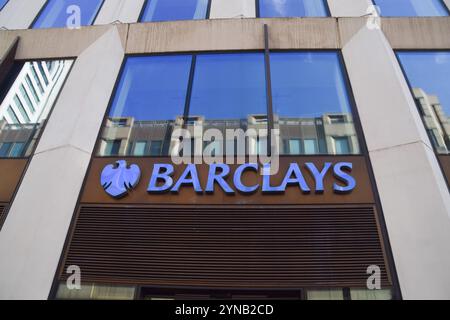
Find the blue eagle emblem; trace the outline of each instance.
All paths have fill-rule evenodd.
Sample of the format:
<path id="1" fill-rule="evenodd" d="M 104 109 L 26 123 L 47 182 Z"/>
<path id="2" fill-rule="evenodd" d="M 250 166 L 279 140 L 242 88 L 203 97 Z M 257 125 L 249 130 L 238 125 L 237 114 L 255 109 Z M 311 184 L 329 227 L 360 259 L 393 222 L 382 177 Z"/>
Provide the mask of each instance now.
<path id="1" fill-rule="evenodd" d="M 103 170 L 101 174 L 101 184 L 105 191 L 111 196 L 115 198 L 120 198 L 128 194 L 128 191 L 134 189 L 139 182 L 141 174 L 140 168 L 135 164 L 128 166 L 126 160 L 120 160 L 113 164 L 107 165 Z"/>

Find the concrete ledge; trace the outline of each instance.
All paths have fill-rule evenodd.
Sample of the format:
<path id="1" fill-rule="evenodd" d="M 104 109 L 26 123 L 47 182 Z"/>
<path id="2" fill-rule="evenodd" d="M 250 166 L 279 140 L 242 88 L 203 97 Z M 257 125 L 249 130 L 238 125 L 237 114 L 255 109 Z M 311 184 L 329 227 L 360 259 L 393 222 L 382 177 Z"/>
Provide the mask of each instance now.
<path id="1" fill-rule="evenodd" d="M 333 49 L 339 47 L 336 19 L 328 18 L 320 18 L 298 19 L 223 19 L 135 24 L 130 25 L 126 54 L 134 54 L 160 52 L 232 50 L 252 50 L 264 48 L 263 25 L 268 23 L 270 32 L 270 43 L 272 49 Z"/>

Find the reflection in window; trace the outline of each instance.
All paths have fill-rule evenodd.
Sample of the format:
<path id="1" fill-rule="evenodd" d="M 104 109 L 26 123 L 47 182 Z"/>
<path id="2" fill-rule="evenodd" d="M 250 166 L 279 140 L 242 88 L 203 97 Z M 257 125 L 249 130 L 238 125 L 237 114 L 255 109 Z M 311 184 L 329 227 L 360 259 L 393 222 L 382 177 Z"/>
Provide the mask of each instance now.
<path id="1" fill-rule="evenodd" d="M 383 16 L 413 17 L 414 16 L 447 16 L 448 12 L 442 0 L 374 0 L 374 2 L 378 7 L 379 5 L 380 13 Z"/>
<path id="2" fill-rule="evenodd" d="M 39 133 L 44 123 L 69 71 L 72 64 L 72 60 L 66 60 L 56 61 L 52 63 L 56 66 L 51 70 L 48 69 L 48 63 L 44 61 L 29 62 L 25 62 L 22 67 L 14 77 L 16 78 L 5 94 L 0 105 L 0 157 L 14 158 L 21 157 L 26 157 L 30 155 Z M 41 73 L 45 73 L 47 77 L 47 82 L 40 83 L 38 79 L 43 77 Z"/>
<path id="3" fill-rule="evenodd" d="M 259 0 L 259 5 L 260 17 L 323 17 L 328 16 L 325 0 Z"/>
<path id="4" fill-rule="evenodd" d="M 450 52 L 415 52 L 399 52 L 398 56 L 401 63 L 412 88 L 413 94 L 431 140 L 439 154 L 450 154 L 450 124 L 449 120 L 450 108 Z"/>
<path id="5" fill-rule="evenodd" d="M 104 0 L 49 0 L 33 25 L 33 29 L 44 28 L 62 28 L 67 27 L 68 23 L 72 24 L 74 12 L 69 6 L 78 6 L 81 14 L 80 18 L 81 26 L 91 25 L 93 22 Z"/>
<path id="6" fill-rule="evenodd" d="M 145 22 L 156 21 L 169 21 L 182 20 L 205 19 L 206 17 L 209 0 L 149 0 L 142 15 L 141 21 Z"/>
<path id="7" fill-rule="evenodd" d="M 131 286 L 105 285 L 103 284 L 90 284 L 82 283 L 80 290 L 72 290 L 67 287 L 66 283 L 59 283 L 58 290 L 56 295 L 56 299 L 63 300 L 133 300 L 135 295 L 135 287 Z"/>
<path id="8" fill-rule="evenodd" d="M 10 0 L 0 0 L 0 10 L 2 10 L 8 2 Z"/>
<path id="9" fill-rule="evenodd" d="M 102 136 L 99 152 L 100 156 L 125 156 L 168 155 L 172 146 L 171 138 L 173 130 L 182 126 L 192 57 L 188 55 L 132 57 L 127 59 L 111 108 Z"/>
<path id="10" fill-rule="evenodd" d="M 280 141 L 281 145 L 279 149 L 281 154 L 356 154 L 360 152 L 358 140 L 353 121 L 349 99 L 343 76 L 343 71 L 337 53 L 333 52 L 298 52 L 296 53 L 271 53 L 271 64 L 274 118 L 275 128 L 280 130 Z"/>
<path id="11" fill-rule="evenodd" d="M 262 53 L 237 53 L 235 54 L 204 54 L 197 57 L 196 67 L 191 101 L 189 118 L 195 126 L 201 126 L 204 132 L 208 129 L 216 129 L 220 131 L 223 137 L 227 138 L 226 129 L 241 129 L 246 132 L 252 131 L 256 134 L 247 139 L 247 154 L 253 154 L 267 150 L 267 139 L 262 138 L 267 134 L 267 115 L 264 62 L 264 57 Z M 225 143 L 225 148 L 234 152 L 234 140 Z M 211 146 L 217 156 L 223 151 Z M 257 134 L 263 137 L 256 139 Z"/>

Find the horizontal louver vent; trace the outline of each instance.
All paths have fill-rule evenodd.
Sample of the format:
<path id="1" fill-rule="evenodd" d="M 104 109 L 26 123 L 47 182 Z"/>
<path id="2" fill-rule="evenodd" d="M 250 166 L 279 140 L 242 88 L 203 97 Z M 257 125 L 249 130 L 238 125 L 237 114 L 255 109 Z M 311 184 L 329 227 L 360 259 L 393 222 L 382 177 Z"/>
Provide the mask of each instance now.
<path id="1" fill-rule="evenodd" d="M 313 286 L 366 286 L 367 275 L 366 270 L 369 265 L 379 265 L 382 271 L 382 284 L 388 284 L 385 264 L 373 207 L 325 207 L 317 208 L 272 206 L 212 207 L 105 207 L 83 206 L 80 211 L 64 266 L 77 265 L 81 267 L 83 281 L 88 282 L 126 283 L 148 285 L 200 286 L 205 287 L 295 288 Z M 62 280 L 66 277 L 62 272 Z"/>

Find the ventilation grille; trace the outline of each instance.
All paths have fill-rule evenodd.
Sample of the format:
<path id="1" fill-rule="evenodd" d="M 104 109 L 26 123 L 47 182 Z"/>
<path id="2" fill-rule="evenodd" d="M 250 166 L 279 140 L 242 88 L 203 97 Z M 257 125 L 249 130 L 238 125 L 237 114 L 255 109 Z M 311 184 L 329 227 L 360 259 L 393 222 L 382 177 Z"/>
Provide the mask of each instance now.
<path id="1" fill-rule="evenodd" d="M 161 285 L 194 286 L 217 288 L 292 288 L 322 286 L 365 287 L 367 278 L 366 270 L 369 265 L 378 265 L 382 271 L 382 285 L 389 285 L 384 259 L 376 222 L 374 207 L 325 207 L 317 208 L 272 206 L 212 207 L 183 207 L 177 206 L 155 207 L 104 207 L 82 206 L 80 211 L 65 262 L 65 269 L 71 265 L 81 266 L 82 280 L 86 282 L 125 283 L 157 286 Z M 61 280 L 67 276 L 62 271 Z"/>

